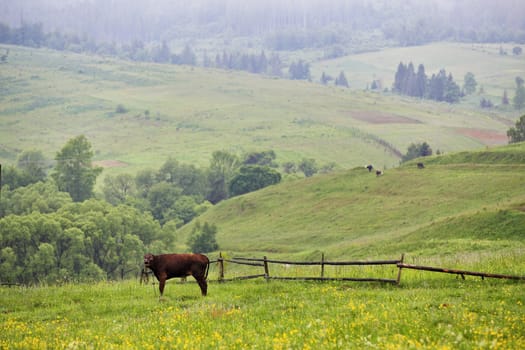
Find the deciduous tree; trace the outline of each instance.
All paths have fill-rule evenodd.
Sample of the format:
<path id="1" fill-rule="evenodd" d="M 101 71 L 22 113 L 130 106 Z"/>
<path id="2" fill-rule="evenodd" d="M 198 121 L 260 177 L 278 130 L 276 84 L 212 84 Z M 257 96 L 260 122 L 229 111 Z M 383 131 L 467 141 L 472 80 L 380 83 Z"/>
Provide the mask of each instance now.
<path id="1" fill-rule="evenodd" d="M 215 151 L 210 162 L 210 166 L 208 170 L 209 192 L 207 196 L 207 200 L 214 204 L 229 197 L 229 183 L 235 174 L 240 164 L 240 162 L 237 156 L 231 153 L 224 151 Z"/>
<path id="2" fill-rule="evenodd" d="M 305 158 L 298 164 L 298 168 L 305 176 L 306 177 L 310 177 L 312 176 L 318 172 L 318 167 L 316 163 L 315 159 L 310 158 L 310 159 Z"/>
<path id="3" fill-rule="evenodd" d="M 197 253 L 205 253 L 217 250 L 219 246 L 216 240 L 217 229 L 216 225 L 206 222 L 201 226 L 200 222 L 196 222 L 189 239 L 188 244 L 192 252 Z"/>
<path id="4" fill-rule="evenodd" d="M 522 115 L 518 121 L 516 123 L 514 128 L 510 128 L 507 132 L 507 136 L 509 137 L 509 143 L 515 143 L 525 141 L 525 115 Z"/>
<path id="5" fill-rule="evenodd" d="M 241 167 L 238 174 L 231 180 L 230 187 L 230 194 L 233 196 L 251 192 L 280 182 L 281 176 L 279 172 L 267 166 L 251 165 Z"/>
<path id="6" fill-rule="evenodd" d="M 91 145 L 85 136 L 81 135 L 68 141 L 61 151 L 57 153 L 55 159 L 57 163 L 52 175 L 59 189 L 69 193 L 75 202 L 80 202 L 93 196 L 93 190 L 97 176 L 102 172 L 102 168 L 92 166 L 92 161 L 93 153 L 91 149 Z"/>
<path id="7" fill-rule="evenodd" d="M 415 143 L 410 144 L 405 155 L 402 156 L 402 162 L 405 162 L 412 159 L 420 157 L 428 156 L 432 155 L 432 150 L 430 146 L 427 142 L 422 142 L 424 143 L 420 143 L 414 144 Z"/>

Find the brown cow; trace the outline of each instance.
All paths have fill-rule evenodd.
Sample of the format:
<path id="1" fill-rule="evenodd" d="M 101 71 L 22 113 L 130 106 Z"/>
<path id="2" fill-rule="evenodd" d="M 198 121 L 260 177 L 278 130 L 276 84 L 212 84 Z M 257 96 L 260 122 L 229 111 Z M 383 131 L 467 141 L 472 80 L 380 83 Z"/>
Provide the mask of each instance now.
<path id="1" fill-rule="evenodd" d="M 192 275 L 197 281 L 203 296 L 207 296 L 207 282 L 206 282 L 209 266 L 209 260 L 205 255 L 199 254 L 170 254 L 154 255 L 149 253 L 144 256 L 144 266 L 152 270 L 159 282 L 160 297 L 162 297 L 166 280 L 171 278 L 180 277 L 184 277 Z"/>

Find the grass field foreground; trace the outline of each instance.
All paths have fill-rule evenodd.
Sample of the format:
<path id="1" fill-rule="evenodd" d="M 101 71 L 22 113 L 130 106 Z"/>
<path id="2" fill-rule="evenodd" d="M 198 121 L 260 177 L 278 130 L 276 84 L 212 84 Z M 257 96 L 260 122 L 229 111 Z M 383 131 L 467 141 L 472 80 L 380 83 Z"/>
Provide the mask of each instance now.
<path id="1" fill-rule="evenodd" d="M 432 278 L 424 281 L 410 281 L 410 276 L 406 283 L 398 286 L 335 282 L 331 283 L 262 281 L 236 282 L 221 284 L 211 283 L 209 297 L 202 298 L 195 283 L 177 284 L 173 282 L 168 283 L 163 301 L 159 302 L 157 285 L 140 285 L 135 281 L 49 287 L 1 287 L 0 292 L 0 347 L 4 349 L 206 349 L 355 349 L 371 348 L 392 349 L 516 349 L 525 347 L 525 296 L 522 283 L 473 279 L 462 280 L 449 277 Z"/>

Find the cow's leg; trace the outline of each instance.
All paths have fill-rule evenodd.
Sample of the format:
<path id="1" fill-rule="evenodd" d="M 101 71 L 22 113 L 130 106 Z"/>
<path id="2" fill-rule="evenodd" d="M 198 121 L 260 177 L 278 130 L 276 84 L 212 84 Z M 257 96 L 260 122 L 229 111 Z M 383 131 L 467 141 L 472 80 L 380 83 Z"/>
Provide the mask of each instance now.
<path id="1" fill-rule="evenodd" d="M 207 283 L 204 277 L 195 277 L 201 290 L 202 296 L 206 296 L 207 294 Z"/>
<path id="2" fill-rule="evenodd" d="M 162 274 L 159 278 L 159 285 L 160 297 L 162 297 L 165 285 L 165 284 L 167 277 L 163 275 Z"/>

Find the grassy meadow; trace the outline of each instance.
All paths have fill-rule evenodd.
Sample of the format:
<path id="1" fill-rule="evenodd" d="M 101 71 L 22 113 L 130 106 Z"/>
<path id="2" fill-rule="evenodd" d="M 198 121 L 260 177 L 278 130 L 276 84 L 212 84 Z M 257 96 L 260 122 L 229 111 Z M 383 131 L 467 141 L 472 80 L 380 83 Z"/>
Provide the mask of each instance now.
<path id="1" fill-rule="evenodd" d="M 403 269 L 400 285 L 348 282 L 267 281 L 263 279 L 218 283 L 218 268 L 214 263 L 209 270 L 209 295 L 203 299 L 195 283 L 168 282 L 163 299 L 159 300 L 158 284 L 150 282 L 142 286 L 137 280 L 76 284 L 0 287 L 0 347 L 7 349 L 298 349 L 519 349 L 525 346 L 525 295 L 523 282 L 466 276 L 465 280 L 452 275 Z M 396 259 L 406 252 L 405 262 L 434 266 L 523 276 L 525 269 L 525 218 L 524 165 L 525 147 L 523 143 L 505 147 L 433 157 L 425 160 L 426 169 L 417 169 L 414 162 L 389 170 L 380 178 L 362 168 L 280 184 L 257 192 L 228 200 L 209 210 L 200 220 L 211 221 L 219 226 L 218 240 L 225 257 L 247 256 L 319 261 L 323 251 L 328 261 Z M 327 267 L 325 277 L 370 277 L 397 278 L 396 267 Z M 319 276 L 319 267 L 301 267 L 271 264 L 270 276 Z M 262 272 L 260 267 L 239 268 L 227 262 L 225 278 Z M 175 232 L 181 245 L 190 227 Z M 218 253 L 210 253 L 210 258 L 215 259 Z"/>
<path id="2" fill-rule="evenodd" d="M 170 155 L 179 161 L 206 167 L 213 151 L 223 149 L 235 152 L 274 149 L 280 163 L 314 157 L 321 164 L 335 162 L 341 167 L 333 173 L 289 181 L 219 203 L 197 219 L 218 225 L 217 239 L 223 255 L 319 261 L 323 252 L 328 261 L 397 259 L 404 253 L 406 263 L 525 276 L 525 143 L 507 146 L 506 132 L 518 116 L 516 112 L 486 112 L 467 102 L 455 106 L 370 92 L 219 70 L 128 62 L 111 58 L 15 47 L 11 47 L 8 62 L 0 66 L 0 163 L 12 164 L 21 150 L 40 149 L 50 158 L 71 138 L 83 133 L 93 145 L 96 161 L 107 165 L 104 174 L 132 173 L 147 167 L 159 167 Z M 218 284 L 218 266 L 211 266 L 209 296 L 202 298 L 196 284 L 169 280 L 161 302 L 156 284 L 140 285 L 136 280 L 48 286 L 0 286 L 0 349 L 282 349 L 525 349 L 525 297 L 523 281 L 485 279 L 403 270 L 400 286 L 356 282 L 240 281 Z M 472 68 L 480 84 L 496 97 L 500 88 L 512 89 L 514 76 L 523 70 L 520 59 L 450 44 L 371 52 L 311 66 L 314 71 L 322 71 L 329 63 L 334 71 L 344 68 L 351 83 L 350 67 L 362 69 L 355 81 L 393 75 L 402 54 L 427 67 L 427 74 L 440 64 L 415 53 L 426 54 L 436 59 L 440 52 L 454 52 L 463 56 L 462 69 Z M 326 267 L 329 277 L 397 277 L 397 268 L 391 267 Z M 425 169 L 418 169 L 413 161 L 399 166 L 399 156 L 410 143 L 426 141 L 443 155 L 425 158 Z M 272 266 L 271 275 L 318 276 L 320 268 L 294 267 Z M 174 232 L 178 251 L 185 251 L 192 223 Z M 261 272 L 259 268 L 240 268 L 228 263 L 225 277 Z M 481 58 L 488 57 L 494 77 L 482 74 Z M 386 172 L 379 177 L 363 168 L 370 163 Z M 444 67 L 460 78 L 462 70 L 444 62 Z M 219 252 L 208 254 L 214 260 Z M 126 110 L 118 114 L 119 104 Z"/>
<path id="3" fill-rule="evenodd" d="M 439 278 L 427 278 L 423 281 L 408 276 L 406 282 L 399 286 L 346 283 L 285 282 L 256 280 L 247 282 L 211 283 L 208 297 L 202 298 L 195 283 L 181 284 L 167 283 L 164 299 L 159 303 L 157 285 L 141 285 L 136 281 L 48 287 L 0 287 L 0 347 L 6 349 L 306 349 L 361 349 L 366 348 L 403 349 L 516 349 L 525 347 L 525 296 L 522 283 L 494 280 Z"/>
<path id="4" fill-rule="evenodd" d="M 383 169 L 398 166 L 400 153 L 405 153 L 409 143 L 427 141 L 435 151 L 448 152 L 474 149 L 507 143 L 506 132 L 518 116 L 515 111 L 497 112 L 484 111 L 470 104 L 450 105 L 374 93 L 362 89 L 341 89 L 316 83 L 259 76 L 240 72 L 124 61 L 108 57 L 80 55 L 69 52 L 2 46 L 10 50 L 8 61 L 0 66 L 0 162 L 11 165 L 22 150 L 38 149 L 51 159 L 69 139 L 84 133 L 93 146 L 96 161 L 107 168 L 99 180 L 108 174 L 132 173 L 147 167 L 157 168 L 170 156 L 184 163 L 207 166 L 214 150 L 226 150 L 240 153 L 249 151 L 274 149 L 279 163 L 314 157 L 320 166 L 333 162 L 346 169 L 372 162 Z M 509 90 L 509 97 L 521 61 L 515 57 L 491 56 L 491 79 L 501 80 Z M 372 81 L 377 71 L 394 72 L 400 60 L 394 48 L 381 53 L 369 53 L 376 58 L 358 55 L 348 57 L 373 62 L 362 73 Z M 466 60 L 479 60 L 478 51 L 470 50 L 464 54 Z M 411 48 L 404 54 L 416 56 L 422 48 Z M 435 44 L 438 51 L 444 45 L 452 50 L 453 44 Z M 347 73 L 351 82 L 354 70 L 349 66 Z M 484 84 L 484 77 L 479 76 L 479 84 Z M 124 107 L 118 114 L 117 106 Z"/>
<path id="5" fill-rule="evenodd" d="M 525 143 L 498 148 L 430 157 L 424 160 L 426 167 L 418 170 L 414 161 L 397 168 L 387 170 L 383 175 L 378 177 L 363 167 L 312 178 L 287 182 L 222 202 L 199 217 L 198 221 L 215 223 L 218 227 L 217 239 L 221 250 L 249 254 L 260 257 L 269 252 L 276 256 L 319 259 L 322 251 L 331 259 L 343 257 L 357 259 L 398 258 L 402 252 L 410 259 L 430 264 L 478 268 L 491 270 L 491 260 L 500 261 L 502 256 L 507 255 L 506 272 L 522 275 L 525 270 L 525 238 L 523 229 L 525 225 Z M 192 227 L 191 223 L 175 233 L 182 248 Z"/>

